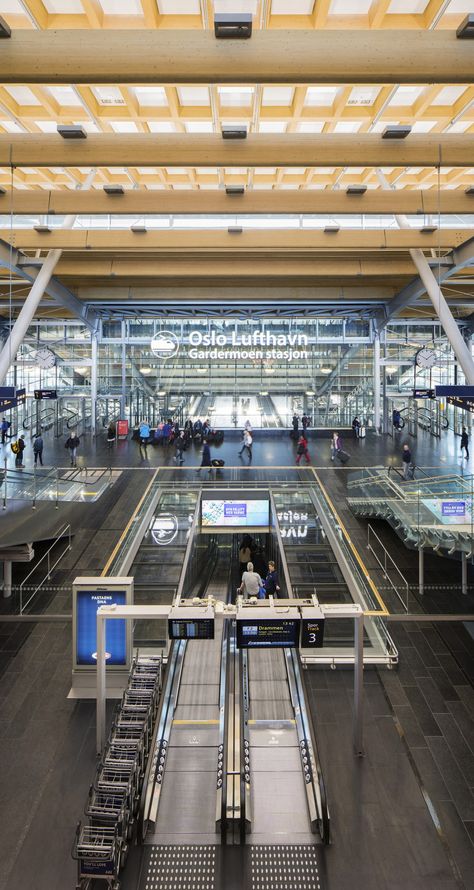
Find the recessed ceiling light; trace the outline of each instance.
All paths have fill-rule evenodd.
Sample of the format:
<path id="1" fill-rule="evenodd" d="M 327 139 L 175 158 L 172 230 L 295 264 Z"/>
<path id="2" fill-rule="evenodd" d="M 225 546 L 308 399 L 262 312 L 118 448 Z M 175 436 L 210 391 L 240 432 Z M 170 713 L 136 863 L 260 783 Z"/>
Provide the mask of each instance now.
<path id="1" fill-rule="evenodd" d="M 458 28 L 456 32 L 457 38 L 461 39 L 474 38 L 474 13 L 469 13 Z"/>
<path id="2" fill-rule="evenodd" d="M 407 137 L 411 132 L 411 127 L 407 125 L 391 125 L 386 127 L 382 134 L 382 139 L 403 139 Z"/>
<path id="3" fill-rule="evenodd" d="M 222 139 L 247 139 L 247 128 L 244 126 L 230 126 L 222 125 Z"/>
<path id="4" fill-rule="evenodd" d="M 364 194 L 367 190 L 367 185 L 352 185 L 347 187 L 346 192 L 347 196 L 359 196 Z"/>
<path id="5" fill-rule="evenodd" d="M 87 133 L 82 125 L 57 125 L 57 133 L 65 139 L 87 139 Z"/>
<path id="6" fill-rule="evenodd" d="M 3 38 L 10 38 L 11 36 L 11 30 L 9 26 L 5 20 L 0 16 L 0 39 Z"/>
<path id="7" fill-rule="evenodd" d="M 216 13 L 214 17 L 214 23 L 215 37 L 219 39 L 247 39 L 251 37 L 252 31 L 252 17 L 251 13 Z"/>

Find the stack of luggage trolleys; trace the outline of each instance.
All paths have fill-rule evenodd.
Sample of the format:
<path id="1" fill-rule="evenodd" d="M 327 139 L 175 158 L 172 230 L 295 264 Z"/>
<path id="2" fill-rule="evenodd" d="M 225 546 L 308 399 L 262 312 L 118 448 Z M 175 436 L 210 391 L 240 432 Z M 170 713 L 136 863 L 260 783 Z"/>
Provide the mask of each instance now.
<path id="1" fill-rule="evenodd" d="M 143 780 L 159 703 L 162 661 L 160 656 L 142 656 L 135 660 L 132 667 L 127 688 L 117 709 L 108 740 L 98 767 L 94 781 L 90 788 L 84 812 L 87 818 L 87 824 L 78 823 L 72 854 L 78 863 L 78 881 L 75 890 L 88 890 L 94 880 L 103 880 L 111 890 L 120 890 L 119 872 L 125 863 L 138 809 Z"/>

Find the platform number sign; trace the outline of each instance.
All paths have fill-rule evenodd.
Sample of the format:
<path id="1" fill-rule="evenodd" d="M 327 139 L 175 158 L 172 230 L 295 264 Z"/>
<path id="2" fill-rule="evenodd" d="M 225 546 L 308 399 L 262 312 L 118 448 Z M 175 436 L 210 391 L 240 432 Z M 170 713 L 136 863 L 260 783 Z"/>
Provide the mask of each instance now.
<path id="1" fill-rule="evenodd" d="M 301 625 L 301 648 L 320 648 L 323 646 L 324 634 L 324 629 L 325 619 L 307 619 L 303 618 Z"/>

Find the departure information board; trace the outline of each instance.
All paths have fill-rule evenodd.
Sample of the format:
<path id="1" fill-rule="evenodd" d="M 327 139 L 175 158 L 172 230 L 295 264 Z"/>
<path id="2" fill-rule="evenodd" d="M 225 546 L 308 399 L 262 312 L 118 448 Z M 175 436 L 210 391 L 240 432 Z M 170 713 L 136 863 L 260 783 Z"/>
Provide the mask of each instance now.
<path id="1" fill-rule="evenodd" d="M 214 618 L 170 618 L 168 621 L 168 630 L 169 638 L 173 640 L 203 640 L 214 639 Z"/>
<path id="2" fill-rule="evenodd" d="M 323 646 L 324 636 L 324 626 L 325 622 L 324 618 L 318 619 L 307 619 L 303 617 L 301 623 L 301 648 L 319 648 Z"/>
<path id="3" fill-rule="evenodd" d="M 300 618 L 258 618 L 237 618 L 237 648 L 244 648 L 297 647 L 299 643 L 300 627 Z"/>

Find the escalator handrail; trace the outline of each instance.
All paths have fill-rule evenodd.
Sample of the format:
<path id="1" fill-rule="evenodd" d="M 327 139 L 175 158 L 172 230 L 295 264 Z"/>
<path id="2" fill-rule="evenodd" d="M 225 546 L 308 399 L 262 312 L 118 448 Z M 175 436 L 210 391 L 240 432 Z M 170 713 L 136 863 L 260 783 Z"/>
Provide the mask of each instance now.
<path id="1" fill-rule="evenodd" d="M 305 741 L 311 743 L 315 761 L 321 804 L 321 816 L 320 835 L 323 842 L 326 845 L 330 843 L 330 819 L 326 788 L 320 760 L 315 726 L 313 714 L 311 709 L 308 705 L 308 691 L 306 683 L 305 673 L 302 667 L 299 650 L 292 650 L 292 656 L 296 661 L 299 669 L 296 675 L 298 695 L 302 701 L 305 709 L 301 708 L 301 712 L 303 716 L 303 726 L 307 719 L 309 724 L 307 733 L 305 727 Z"/>

